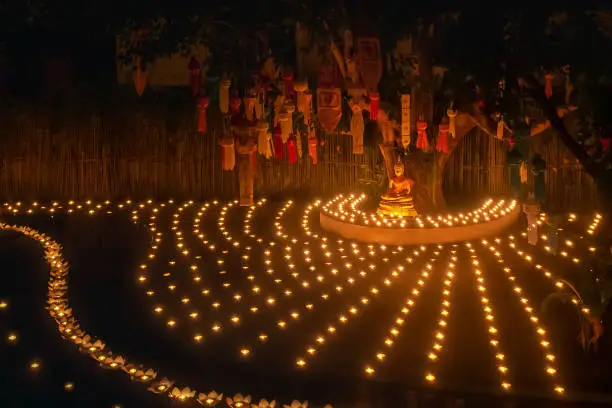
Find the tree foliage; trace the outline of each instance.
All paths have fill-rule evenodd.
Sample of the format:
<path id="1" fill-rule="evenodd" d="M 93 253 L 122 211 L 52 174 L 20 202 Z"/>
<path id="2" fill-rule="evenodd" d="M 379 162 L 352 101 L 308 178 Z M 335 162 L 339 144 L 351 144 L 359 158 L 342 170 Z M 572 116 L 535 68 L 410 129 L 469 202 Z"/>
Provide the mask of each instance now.
<path id="1" fill-rule="evenodd" d="M 405 36 L 413 36 L 417 53 L 427 49 L 428 64 L 447 68 L 443 81 L 437 85 L 437 99 L 444 104 L 480 101 L 483 112 L 490 119 L 497 112 L 503 114 L 509 132 L 522 125 L 525 119 L 532 125 L 547 121 L 600 185 L 612 180 L 612 161 L 602 142 L 612 135 L 612 117 L 608 111 L 612 98 L 612 14 L 595 10 L 532 8 L 522 10 L 484 9 L 474 6 L 453 9 L 456 5 L 415 4 L 388 0 L 335 1 L 311 0 L 284 0 L 203 2 L 199 0 L 157 1 L 82 0 L 76 1 L 30 0 L 19 2 L 0 1 L 0 19 L 4 41 L 16 40 L 14 33 L 39 30 L 62 31 L 82 36 L 119 35 L 123 51 L 120 57 L 129 64 L 136 54 L 147 60 L 177 52 L 187 52 L 193 44 L 206 45 L 211 52 L 208 69 L 215 74 L 230 73 L 245 77 L 270 55 L 285 65 L 293 65 L 295 58 L 295 23 L 299 22 L 310 29 L 311 43 L 324 53 L 334 41 L 341 41 L 344 29 L 350 29 L 357 35 L 379 35 L 384 51 L 394 49 L 397 40 Z M 554 93 L 551 99 L 544 98 L 544 76 L 547 72 L 554 74 Z M 572 125 L 559 117 L 559 107 L 576 106 Z M 396 91 L 402 75 L 389 76 L 389 89 Z M 498 83 L 503 79 L 505 83 L 503 98 L 499 98 Z M 566 97 L 565 79 L 573 90 Z"/>

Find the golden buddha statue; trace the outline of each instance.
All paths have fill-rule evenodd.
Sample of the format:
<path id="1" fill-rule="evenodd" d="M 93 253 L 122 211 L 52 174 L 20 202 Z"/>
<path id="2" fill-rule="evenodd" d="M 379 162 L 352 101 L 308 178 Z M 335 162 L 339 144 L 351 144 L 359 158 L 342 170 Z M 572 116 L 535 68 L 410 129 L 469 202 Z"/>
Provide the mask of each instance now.
<path id="1" fill-rule="evenodd" d="M 388 192 L 382 195 L 377 212 L 382 215 L 406 216 L 416 216 L 417 213 L 414 207 L 413 200 L 411 193 L 411 189 L 414 184 L 414 181 L 404 176 L 404 166 L 402 162 L 398 161 L 394 167 L 394 175 L 390 178 Z"/>

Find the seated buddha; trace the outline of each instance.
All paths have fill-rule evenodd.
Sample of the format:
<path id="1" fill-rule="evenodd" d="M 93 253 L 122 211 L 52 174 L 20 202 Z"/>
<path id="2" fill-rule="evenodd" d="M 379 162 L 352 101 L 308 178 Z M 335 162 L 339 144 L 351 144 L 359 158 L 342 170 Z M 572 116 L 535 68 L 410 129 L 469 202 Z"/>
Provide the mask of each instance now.
<path id="1" fill-rule="evenodd" d="M 413 200 L 411 193 L 411 189 L 414 184 L 414 181 L 404 176 L 404 167 L 403 163 L 399 162 L 394 165 L 394 175 L 390 178 L 388 192 L 382 195 L 377 212 L 382 215 L 406 216 L 416 216 L 417 213 L 414 207 Z"/>

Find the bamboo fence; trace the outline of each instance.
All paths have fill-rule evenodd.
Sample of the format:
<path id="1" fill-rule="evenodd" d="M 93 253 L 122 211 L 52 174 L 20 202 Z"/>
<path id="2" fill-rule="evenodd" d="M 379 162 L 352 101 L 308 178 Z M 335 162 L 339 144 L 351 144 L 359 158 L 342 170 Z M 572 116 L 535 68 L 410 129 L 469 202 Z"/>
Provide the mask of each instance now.
<path id="1" fill-rule="evenodd" d="M 193 109 L 156 110 L 146 109 L 109 114 L 97 112 L 58 115 L 51 112 L 11 112 L 0 115 L 3 130 L 0 142 L 0 194 L 7 199 L 150 198 L 200 199 L 209 198 L 234 198 L 238 192 L 237 171 L 225 172 L 221 170 L 221 151 L 216 135 L 195 132 L 195 113 Z M 366 155 L 351 154 L 352 137 L 335 132 L 319 138 L 326 144 L 319 149 L 319 164 L 313 165 L 307 155 L 307 147 L 304 140 L 304 154 L 296 164 L 289 164 L 287 159 L 266 161 L 259 154 L 257 159 L 256 194 L 262 196 L 285 194 L 325 197 L 339 192 L 364 191 L 363 179 L 382 167 L 382 159 L 373 140 L 366 140 Z M 471 197 L 476 200 L 484 196 L 508 194 L 509 176 L 505 164 L 506 150 L 502 143 L 475 130 L 466 136 L 449 161 L 444 175 L 445 195 L 450 198 L 454 196 Z M 549 198 L 573 207 L 592 207 L 597 200 L 594 183 L 566 149 L 554 136 L 539 149 L 548 165 L 547 177 Z"/>

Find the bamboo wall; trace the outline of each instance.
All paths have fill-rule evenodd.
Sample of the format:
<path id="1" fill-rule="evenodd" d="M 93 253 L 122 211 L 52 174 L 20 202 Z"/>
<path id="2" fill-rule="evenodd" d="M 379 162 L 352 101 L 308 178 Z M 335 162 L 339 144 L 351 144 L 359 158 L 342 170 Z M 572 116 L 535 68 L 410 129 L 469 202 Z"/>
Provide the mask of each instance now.
<path id="1" fill-rule="evenodd" d="M 506 164 L 507 145 L 497 139 L 492 138 L 478 129 L 474 129 L 461 143 L 450 158 L 447 165 L 444 183 L 444 191 L 450 202 L 462 196 L 477 197 L 484 194 L 497 195 L 510 194 L 510 174 Z M 546 162 L 547 197 L 549 202 L 554 202 L 558 207 L 576 210 L 588 210 L 599 207 L 599 200 L 594 182 L 573 155 L 550 130 L 530 140 L 531 151 L 540 153 Z M 533 178 L 531 172 L 528 172 L 527 191 L 533 191 Z"/>
<path id="2" fill-rule="evenodd" d="M 232 198 L 238 194 L 237 172 L 221 172 L 220 156 L 221 150 L 214 135 L 202 135 L 194 132 L 194 111 L 178 109 L 179 113 L 140 111 L 125 112 L 121 115 L 105 115 L 84 113 L 57 118 L 57 114 L 41 112 L 35 114 L 13 113 L 0 115 L 2 134 L 0 141 L 0 190 L 3 198 L 35 199 L 104 198 Z M 258 159 L 258 174 L 256 180 L 256 192 L 260 195 L 270 196 L 281 192 L 323 197 L 339 192 L 364 191 L 363 179 L 371 178 L 376 169 L 382 169 L 382 159 L 373 141 L 366 141 L 366 155 L 351 154 L 351 137 L 340 134 L 331 134 L 321 139 L 326 143 L 319 151 L 319 164 L 312 165 L 306 153 L 298 164 Z M 445 176 L 445 193 L 450 203 L 454 197 L 471 197 L 474 202 L 485 196 L 507 193 L 509 189 L 508 173 L 505 167 L 505 150 L 501 142 L 474 131 L 464 139 L 449 161 Z M 560 143 L 554 138 L 541 150 L 548 165 L 549 197 L 572 206 L 594 205 L 596 195 L 593 182 Z"/>

